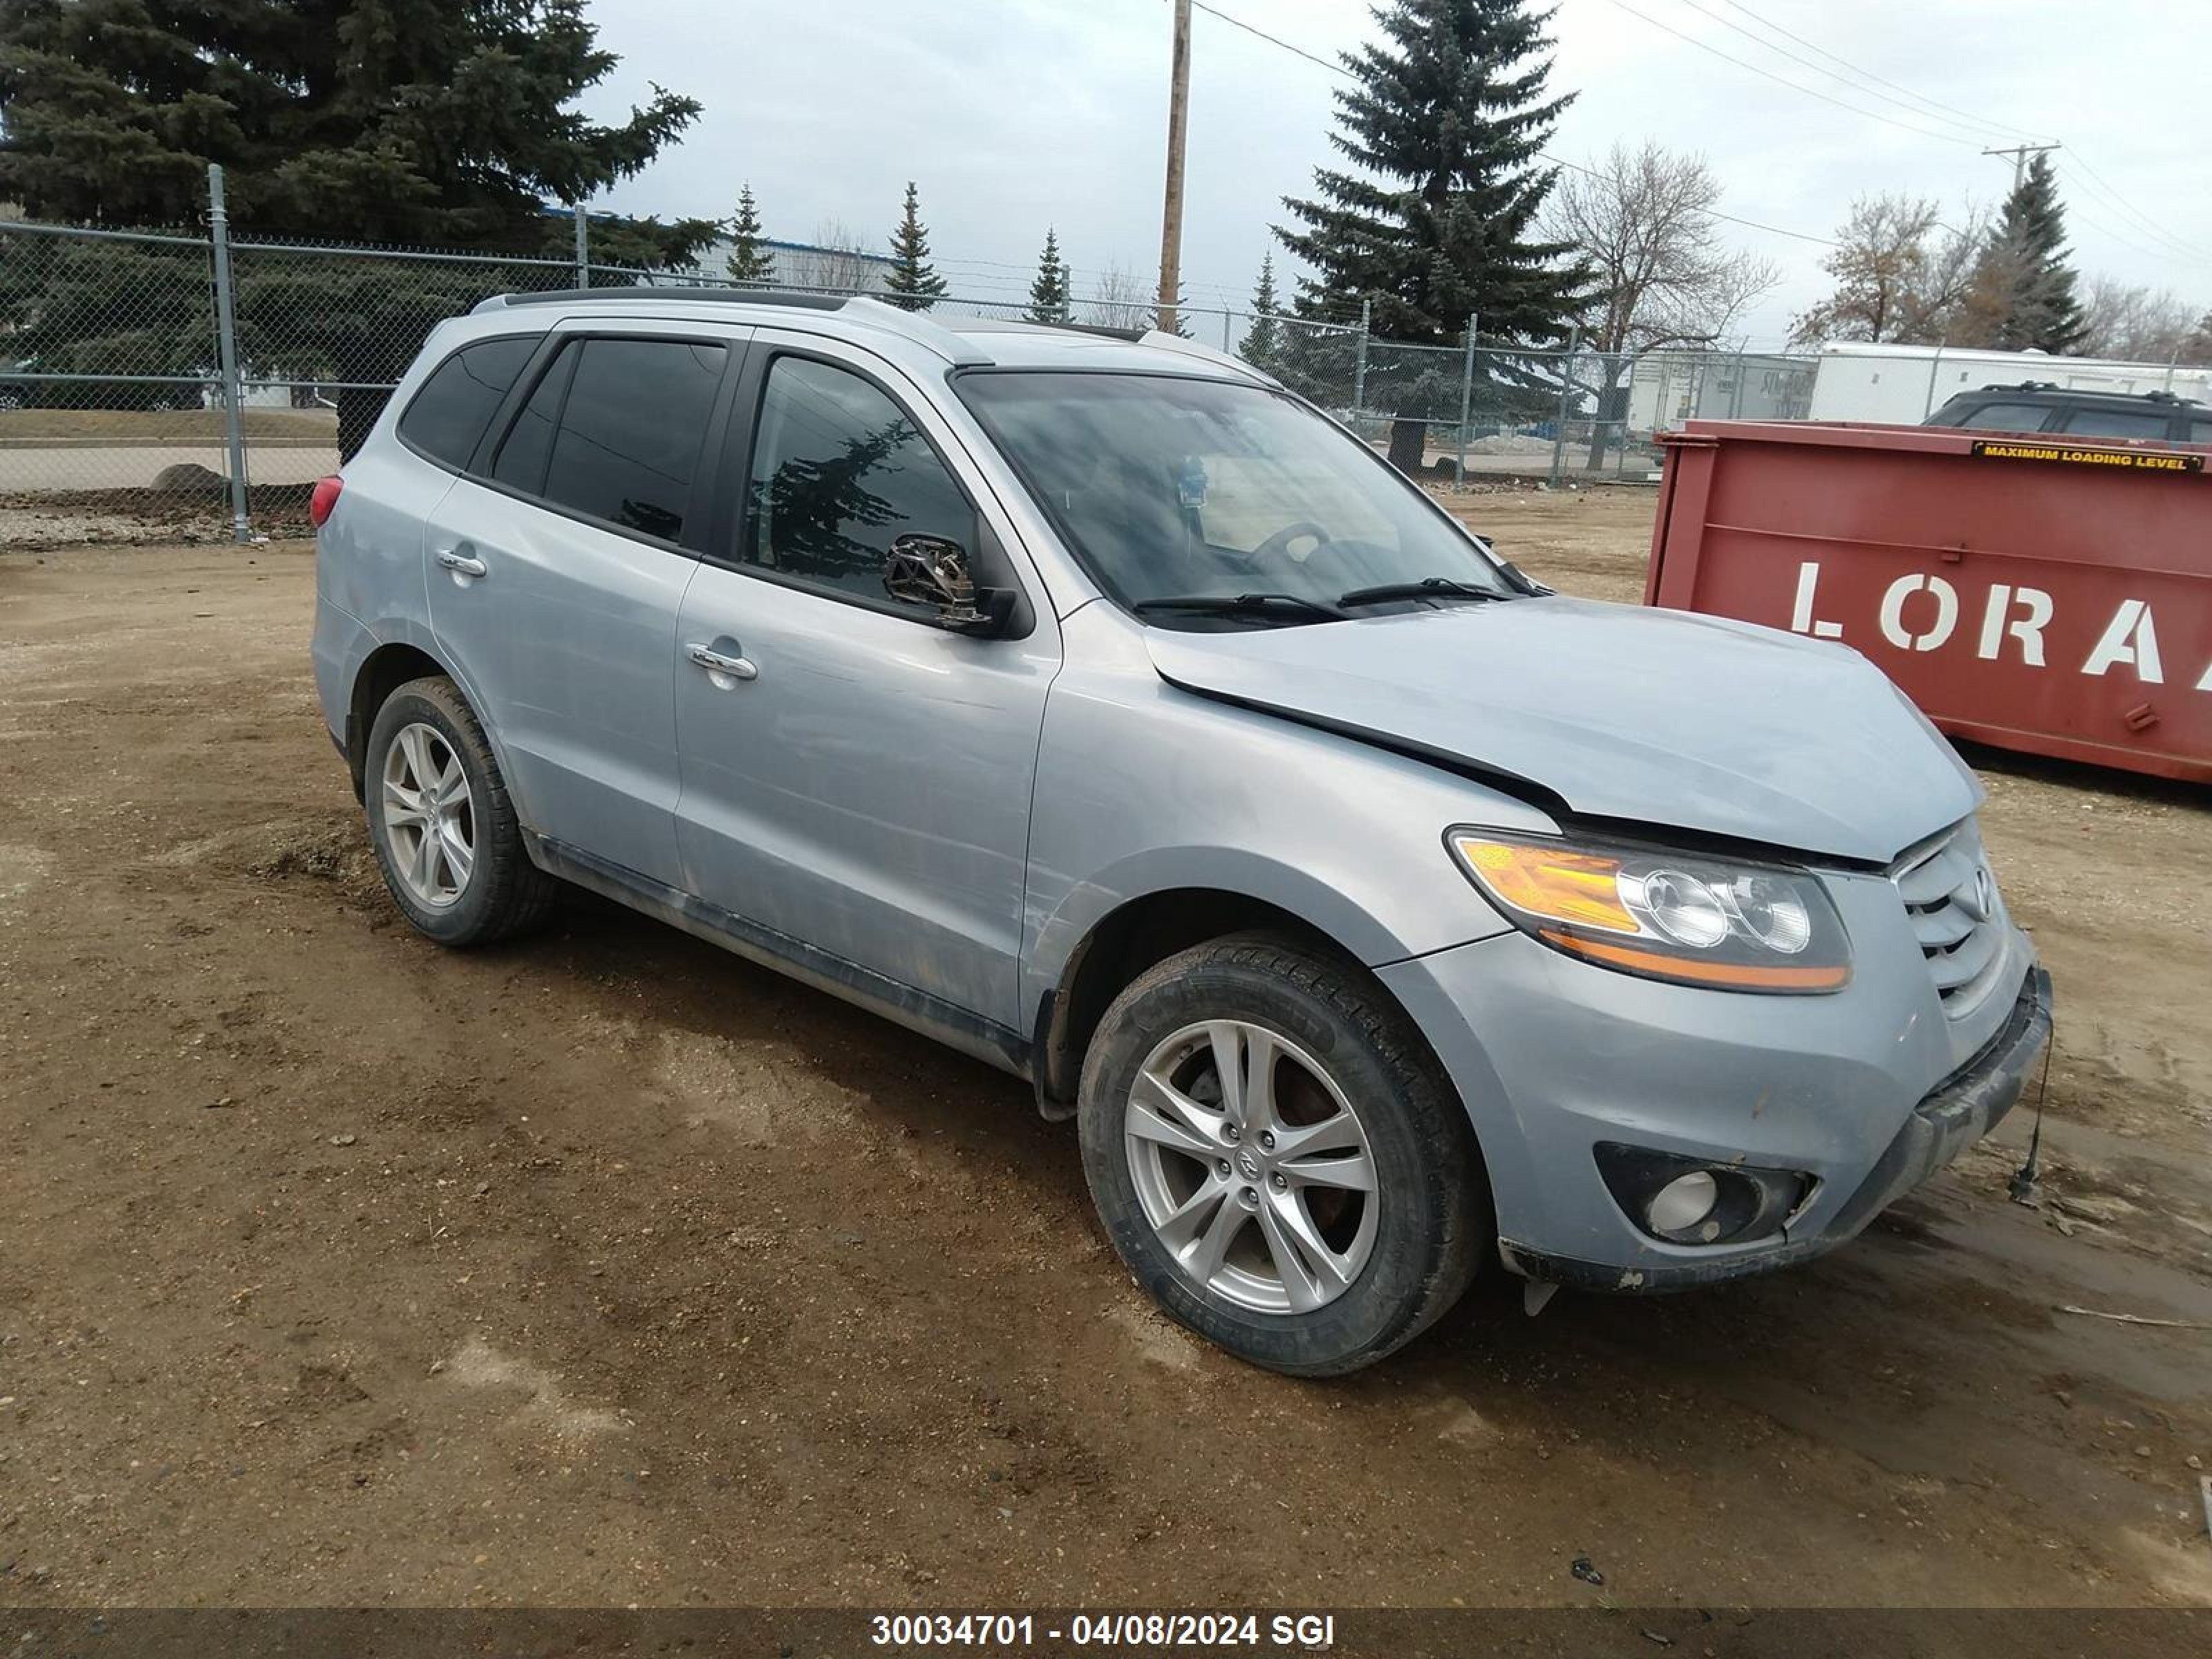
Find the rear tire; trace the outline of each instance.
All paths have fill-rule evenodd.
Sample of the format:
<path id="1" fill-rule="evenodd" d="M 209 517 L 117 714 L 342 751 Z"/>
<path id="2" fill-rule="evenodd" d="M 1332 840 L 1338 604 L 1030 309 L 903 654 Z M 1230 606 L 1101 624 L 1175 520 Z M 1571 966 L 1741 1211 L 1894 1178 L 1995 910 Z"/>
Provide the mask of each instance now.
<path id="1" fill-rule="evenodd" d="M 1214 940 L 1168 958 L 1131 983 L 1108 1009 L 1085 1055 L 1078 1113 L 1086 1179 L 1111 1243 L 1133 1274 L 1170 1316 L 1243 1359 L 1291 1376 L 1330 1376 L 1364 1367 L 1412 1340 L 1459 1301 L 1496 1237 L 1485 1171 L 1462 1103 L 1403 1010 L 1358 966 L 1273 935 L 1248 934 Z"/>
<path id="2" fill-rule="evenodd" d="M 416 929 L 443 945 L 465 948 L 504 939 L 538 921 L 550 907 L 557 884 L 529 860 L 520 827 L 482 724 L 451 679 L 440 676 L 417 679 L 398 686 L 375 714 L 364 759 L 364 798 L 371 842 L 393 901 Z"/>

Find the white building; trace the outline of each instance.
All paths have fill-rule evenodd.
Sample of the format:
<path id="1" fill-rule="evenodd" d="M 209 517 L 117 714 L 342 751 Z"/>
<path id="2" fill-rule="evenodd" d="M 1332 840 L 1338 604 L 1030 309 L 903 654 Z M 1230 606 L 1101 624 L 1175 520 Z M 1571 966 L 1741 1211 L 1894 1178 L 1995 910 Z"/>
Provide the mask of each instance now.
<path id="1" fill-rule="evenodd" d="M 2212 403 L 2212 368 L 2095 360 L 2041 353 L 1838 342 L 1825 344 L 1819 352 L 1808 410 L 1812 420 L 1917 424 L 1956 393 L 1990 386 L 2036 382 L 2065 388 L 2120 393 L 2164 392 Z"/>
<path id="2" fill-rule="evenodd" d="M 760 245 L 771 257 L 775 286 L 866 293 L 880 292 L 895 264 L 888 256 L 865 252 L 763 238 Z M 714 282 L 726 281 L 726 263 L 735 244 L 726 236 L 701 251 L 690 273 Z"/>

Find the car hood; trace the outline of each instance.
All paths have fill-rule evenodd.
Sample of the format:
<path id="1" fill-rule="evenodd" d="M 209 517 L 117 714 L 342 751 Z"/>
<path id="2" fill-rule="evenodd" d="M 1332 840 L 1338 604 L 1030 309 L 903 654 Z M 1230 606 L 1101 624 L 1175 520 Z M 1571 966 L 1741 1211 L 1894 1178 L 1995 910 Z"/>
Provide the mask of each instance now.
<path id="1" fill-rule="evenodd" d="M 1343 623 L 1229 632 L 1146 631 L 1149 652 L 1158 673 L 1176 685 L 1549 790 L 1577 815 L 1669 826 L 1863 861 L 1883 862 L 1976 809 L 1981 787 L 1945 741 L 1874 665 L 1850 649 L 1727 619 L 1554 597 L 1442 606 Z"/>

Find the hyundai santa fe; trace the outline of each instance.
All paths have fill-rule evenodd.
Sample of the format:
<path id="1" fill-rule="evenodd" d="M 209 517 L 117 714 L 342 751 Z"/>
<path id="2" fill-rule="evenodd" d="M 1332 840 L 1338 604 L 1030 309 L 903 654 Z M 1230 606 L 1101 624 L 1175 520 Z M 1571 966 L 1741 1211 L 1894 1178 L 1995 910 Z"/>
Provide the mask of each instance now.
<path id="1" fill-rule="evenodd" d="M 1439 1317 L 1487 1262 L 1544 1287 L 1664 1291 L 1783 1267 L 1846 1241 L 2008 1109 L 2049 1036 L 2050 985 L 1991 880 L 1972 773 L 1876 669 L 1844 647 L 1728 621 L 1561 598 L 1519 572 L 1336 422 L 1253 368 L 1171 337 L 932 319 L 870 301 L 654 289 L 501 296 L 438 326 L 358 454 L 319 486 L 316 679 L 394 903 L 430 939 L 476 946 L 535 921 L 564 883 L 595 890 L 1025 1077 L 1048 1117 L 1071 1118 L 1102 1225 L 1135 1279 L 1173 1316 L 1245 1359 L 1294 1374 L 1342 1373 L 1389 1353 Z"/>

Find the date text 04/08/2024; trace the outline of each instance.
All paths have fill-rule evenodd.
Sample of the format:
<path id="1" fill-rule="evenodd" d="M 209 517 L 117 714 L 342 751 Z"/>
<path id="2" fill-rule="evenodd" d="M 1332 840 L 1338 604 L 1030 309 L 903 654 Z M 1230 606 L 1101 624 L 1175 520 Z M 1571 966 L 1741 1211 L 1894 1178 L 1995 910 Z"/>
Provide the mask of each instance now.
<path id="1" fill-rule="evenodd" d="M 1017 1648 L 1044 1640 L 1080 1646 L 1164 1648 L 1270 1647 L 1324 1650 L 1334 1645 L 1334 1614 L 1174 1613 L 1127 1612 L 1040 1618 L 1030 1613 L 878 1613 L 869 1617 L 870 1637 L 873 1645 L 887 1648 L 966 1647 Z"/>

